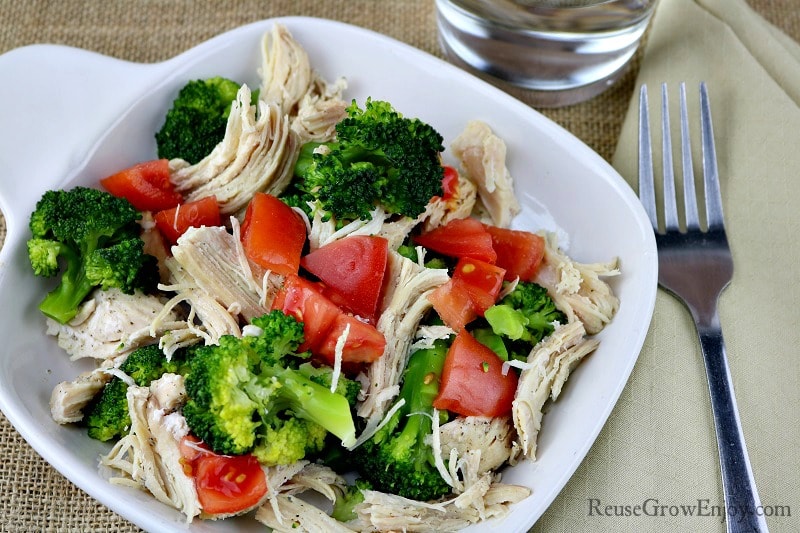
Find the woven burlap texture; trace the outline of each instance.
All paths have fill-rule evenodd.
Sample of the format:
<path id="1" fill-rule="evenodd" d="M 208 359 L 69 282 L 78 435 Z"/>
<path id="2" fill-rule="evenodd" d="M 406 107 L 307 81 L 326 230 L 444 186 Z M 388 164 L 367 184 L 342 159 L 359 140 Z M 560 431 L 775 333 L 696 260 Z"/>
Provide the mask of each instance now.
<path id="1" fill-rule="evenodd" d="M 91 2 L 64 0 L 58 2 L 1 0 L 0 5 L 0 54 L 23 45 L 45 42 L 69 45 L 132 61 L 147 63 L 167 59 L 211 37 L 243 24 L 276 16 L 303 15 L 334 19 L 373 29 L 439 56 L 432 0 L 354 0 L 321 2 L 312 0 L 230 1 L 119 1 Z M 136 527 L 110 511 L 70 483 L 40 458 L 21 438 L 4 417 L 0 415 L 0 494 L 0 531 L 139 531 Z M 633 89 L 640 53 L 626 75 L 607 92 L 588 102 L 566 108 L 541 111 L 585 142 L 607 160 L 612 158 Z M 634 451 L 624 456 L 616 455 L 611 451 L 626 444 L 619 441 L 619 425 L 622 421 L 613 414 L 587 459 L 564 491 L 578 491 L 586 485 L 593 469 L 602 469 L 605 478 L 626 465 L 613 463 L 623 457 L 636 459 L 637 453 L 647 454 L 647 450 Z M 800 39 L 800 18 L 796 0 L 749 0 L 750 6 L 794 39 Z M 568 531 L 586 528 L 584 508 L 579 516 L 570 517 L 563 497 L 559 497 L 535 529 Z M 627 394 L 626 388 L 617 410 L 643 400 Z M 510 87 L 502 87 L 522 101 L 527 101 L 526 92 Z M 5 227 L 0 216 L 0 243 L 5 234 Z"/>

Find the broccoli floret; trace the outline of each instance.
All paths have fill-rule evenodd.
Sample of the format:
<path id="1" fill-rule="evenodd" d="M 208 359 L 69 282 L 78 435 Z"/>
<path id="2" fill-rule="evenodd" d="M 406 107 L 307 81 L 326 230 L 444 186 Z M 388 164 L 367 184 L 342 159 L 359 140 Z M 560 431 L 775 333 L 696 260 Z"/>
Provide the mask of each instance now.
<path id="1" fill-rule="evenodd" d="M 554 331 L 554 323 L 566 324 L 566 317 L 557 307 L 545 288 L 533 282 L 519 282 L 512 292 L 507 295 L 495 305 L 486 310 L 484 317 L 495 334 L 501 337 L 504 343 L 509 358 L 525 359 L 534 345 Z"/>
<path id="2" fill-rule="evenodd" d="M 158 157 L 168 159 L 181 158 L 192 164 L 197 163 L 212 151 L 217 144 L 223 140 L 232 103 L 237 95 L 240 85 L 234 81 L 219 76 L 207 79 L 189 81 L 179 92 L 171 108 L 167 113 L 162 127 L 155 135 L 157 145 Z M 253 92 L 253 101 L 257 100 L 257 93 Z"/>
<path id="3" fill-rule="evenodd" d="M 434 455 L 430 442 L 433 429 L 433 401 L 438 393 L 440 376 L 448 348 L 446 341 L 438 340 L 432 348 L 415 351 L 411 356 L 404 374 L 398 401 L 402 398 L 405 402 L 376 434 L 355 451 L 358 470 L 361 476 L 379 490 L 418 500 L 432 500 L 448 494 L 451 489 L 436 469 Z"/>
<path id="4" fill-rule="evenodd" d="M 128 433 L 131 424 L 126 397 L 128 385 L 118 377 L 113 377 L 95 397 L 87 409 L 83 422 L 87 427 L 87 432 L 90 437 L 102 441 L 116 440 Z M 165 355 L 157 345 L 150 345 L 133 350 L 118 369 L 131 377 L 137 386 L 146 386 L 166 373 L 183 374 L 186 369 L 186 356 L 184 351 L 177 351 L 169 362 Z"/>
<path id="5" fill-rule="evenodd" d="M 130 431 L 131 422 L 126 397 L 128 385 L 118 377 L 113 377 L 95 397 L 87 408 L 83 421 L 87 428 L 88 437 L 104 442 L 119 439 Z"/>
<path id="6" fill-rule="evenodd" d="M 365 500 L 363 490 L 372 490 L 372 484 L 363 479 L 358 479 L 352 484 L 347 486 L 343 492 L 337 495 L 331 514 L 333 518 L 341 522 L 346 522 L 358 518 L 354 508 Z"/>
<path id="7" fill-rule="evenodd" d="M 326 366 L 315 367 L 310 363 L 304 363 L 298 368 L 302 373 L 311 380 L 325 387 L 330 390 L 333 379 L 333 368 Z M 345 397 L 348 401 L 351 407 L 355 407 L 361 389 L 361 385 L 358 381 L 348 378 L 342 374 L 338 378 L 335 392 Z"/>
<path id="8" fill-rule="evenodd" d="M 189 429 L 217 453 L 233 455 L 255 452 L 266 461 L 280 461 L 274 464 L 287 464 L 301 459 L 308 453 L 321 450 L 326 431 L 341 439 L 343 445 L 351 445 L 355 439 L 355 429 L 349 403 L 346 398 L 311 380 L 299 368 L 309 354 L 296 352 L 303 340 L 303 325 L 294 318 L 276 310 L 253 320 L 247 335 L 240 338 L 230 335 L 221 337 L 218 345 L 203 346 L 197 349 L 190 363 L 185 382 L 188 400 L 183 410 Z"/>
<path id="9" fill-rule="evenodd" d="M 29 260 L 35 275 L 53 277 L 62 272 L 59 262 L 63 262 L 64 266 L 59 283 L 44 299 L 39 307 L 44 314 L 62 323 L 66 323 L 76 315 L 79 306 L 94 288 L 99 287 L 104 289 L 117 288 L 130 295 L 136 290 L 149 291 L 155 287 L 158 280 L 157 260 L 144 252 L 143 243 L 139 237 L 141 229 L 137 222 L 142 216 L 128 201 L 100 190 L 84 187 L 76 187 L 70 190 L 47 191 L 37 203 L 29 222 L 32 236 L 27 243 Z"/>
<path id="10" fill-rule="evenodd" d="M 285 419 L 277 419 L 273 418 L 269 424 L 265 424 L 259 433 L 257 443 L 252 452 L 261 463 L 267 465 L 276 465 L 291 464 L 306 456 L 320 451 L 324 446 L 328 432 L 325 428 L 314 422 L 293 417 Z"/>
<path id="11" fill-rule="evenodd" d="M 389 212 L 414 218 L 421 214 L 433 196 L 441 195 L 444 172 L 440 160 L 443 138 L 434 128 L 418 119 L 406 119 L 387 102 L 368 99 L 363 110 L 353 101 L 347 109 L 348 116 L 336 125 L 336 140 L 322 146 L 318 143 L 310 143 L 302 146 L 294 173 L 301 178 L 297 187 L 315 199 L 337 220 L 369 219 L 375 206 L 380 205 Z"/>

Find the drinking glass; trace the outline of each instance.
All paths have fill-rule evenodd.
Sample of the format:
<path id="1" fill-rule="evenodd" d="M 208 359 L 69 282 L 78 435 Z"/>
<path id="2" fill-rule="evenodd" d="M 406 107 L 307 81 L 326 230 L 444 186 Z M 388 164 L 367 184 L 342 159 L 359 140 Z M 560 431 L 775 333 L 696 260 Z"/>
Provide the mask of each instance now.
<path id="1" fill-rule="evenodd" d="M 610 87 L 623 73 L 636 51 L 656 6 L 658 0 L 435 0 L 440 41 L 445 54 L 452 62 L 486 77 L 495 78 L 531 90 L 531 103 L 543 107 L 555 107 L 573 104 L 589 99 Z"/>

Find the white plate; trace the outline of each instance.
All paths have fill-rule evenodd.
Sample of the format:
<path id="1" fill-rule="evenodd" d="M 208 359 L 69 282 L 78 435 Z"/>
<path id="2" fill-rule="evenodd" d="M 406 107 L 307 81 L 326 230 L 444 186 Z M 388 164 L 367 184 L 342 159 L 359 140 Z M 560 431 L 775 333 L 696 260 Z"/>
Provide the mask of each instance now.
<path id="1" fill-rule="evenodd" d="M 604 160 L 569 133 L 519 101 L 451 65 L 397 41 L 357 27 L 313 18 L 286 18 L 260 21 L 225 33 L 163 63 L 146 65 L 130 63 L 71 48 L 43 45 L 22 48 L 0 56 L 0 78 L 15 82 L 0 84 L 0 207 L 6 216 L 8 233 L 0 258 L 0 301 L 5 309 L 0 325 L 0 407 L 17 430 L 42 456 L 70 480 L 104 504 L 141 527 L 150 531 L 186 530 L 182 516 L 141 492 L 108 484 L 97 472 L 97 456 L 108 448 L 88 438 L 81 429 L 59 426 L 50 419 L 48 399 L 57 382 L 73 378 L 85 367 L 71 363 L 44 332 L 44 321 L 37 308 L 46 286 L 30 272 L 25 250 L 28 215 L 45 189 L 91 183 L 116 170 L 155 156 L 154 134 L 179 87 L 191 79 L 221 75 L 257 86 L 261 37 L 279 20 L 309 52 L 313 65 L 330 81 L 343 74 L 348 80 L 347 96 L 362 102 L 368 96 L 389 101 L 407 116 L 420 118 L 434 125 L 449 143 L 471 118 L 485 120 L 508 145 L 508 161 L 524 210 L 514 223 L 521 228 L 558 230 L 569 237 L 568 252 L 579 261 L 594 262 L 620 256 L 622 276 L 611 281 L 622 302 L 619 313 L 602 335 L 601 347 L 575 371 L 561 397 L 545 415 L 536 462 L 525 462 L 505 471 L 504 481 L 531 486 L 533 494 L 515 507 L 502 526 L 505 531 L 525 532 L 544 512 L 584 458 L 621 393 L 639 353 L 651 319 L 655 299 L 657 266 L 654 239 L 646 217 L 630 187 Z M 264 529 L 255 520 L 191 524 L 192 531 L 219 531 L 245 528 Z M 472 527 L 469 531 L 486 531 L 499 525 L 491 522 Z"/>

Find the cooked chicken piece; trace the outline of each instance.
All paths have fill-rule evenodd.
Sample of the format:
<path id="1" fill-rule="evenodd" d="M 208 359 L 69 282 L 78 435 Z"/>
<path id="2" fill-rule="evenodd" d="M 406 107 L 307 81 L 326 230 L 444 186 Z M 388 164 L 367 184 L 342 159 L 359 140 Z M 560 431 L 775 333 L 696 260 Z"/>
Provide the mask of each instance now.
<path id="1" fill-rule="evenodd" d="M 387 266 L 390 283 L 386 290 L 384 298 L 384 306 L 376 327 L 386 338 L 386 347 L 382 356 L 370 365 L 367 374 L 369 381 L 366 399 L 358 408 L 358 415 L 369 419 L 374 424 L 380 421 L 397 392 L 402 372 L 405 368 L 409 355 L 409 350 L 419 323 L 431 306 L 427 296 L 429 292 L 448 281 L 449 277 L 446 270 L 425 268 L 391 250 Z"/>
<path id="2" fill-rule="evenodd" d="M 217 344 L 221 336 L 226 335 L 241 336 L 241 331 L 237 318 L 213 296 L 198 286 L 195 282 L 173 257 L 164 262 L 171 273 L 171 285 L 163 287 L 178 294 L 164 306 L 164 312 L 168 312 L 173 307 L 183 302 L 187 303 L 191 309 L 184 328 L 172 331 L 160 339 L 166 354 L 171 348 L 178 348 L 184 345 L 189 345 L 201 339 L 208 345 Z M 199 320 L 200 325 L 194 325 L 195 317 Z"/>
<path id="3" fill-rule="evenodd" d="M 261 286 L 255 282 L 248 262 L 241 249 L 241 245 L 236 236 L 229 233 L 222 227 L 191 228 L 182 235 L 172 250 L 174 258 L 196 285 L 214 298 L 234 315 L 242 315 L 248 322 L 254 317 L 261 316 L 268 310 L 271 299 L 265 301 L 259 293 Z"/>
<path id="4" fill-rule="evenodd" d="M 560 325 L 532 351 L 520 375 L 519 382 L 512 406 L 512 415 L 522 456 L 535 459 L 538 434 L 541 428 L 542 409 L 549 396 L 554 402 L 560 393 L 564 383 L 575 366 L 587 355 L 594 351 L 599 344 L 598 340 L 585 338 L 586 332 L 582 322 L 576 321 L 564 325 Z"/>
<path id="5" fill-rule="evenodd" d="M 479 199 L 490 215 L 493 224 L 502 227 L 507 227 L 515 215 L 521 210 L 513 190 L 513 180 L 506 166 L 506 146 L 503 140 L 496 136 L 488 125 L 482 121 L 474 120 L 468 123 L 464 131 L 452 142 L 451 147 L 454 155 L 460 162 L 462 170 L 468 179 L 474 181 L 477 186 Z"/>
<path id="6" fill-rule="evenodd" d="M 277 102 L 284 114 L 290 117 L 292 130 L 296 133 L 301 144 L 310 141 L 326 142 L 333 139 L 335 132 L 335 125 L 346 116 L 347 103 L 342 100 L 342 93 L 346 87 L 346 82 L 342 77 L 332 84 L 328 84 L 311 66 L 307 52 L 293 37 L 285 26 L 276 23 L 271 32 L 265 34 L 262 39 L 262 66 L 260 70 L 262 81 L 259 98 L 269 103 Z"/>
<path id="7" fill-rule="evenodd" d="M 305 461 L 300 461 L 302 467 L 299 471 L 295 468 L 291 478 L 280 481 L 274 486 L 270 485 L 273 494 L 268 505 L 264 505 L 257 511 L 256 519 L 278 531 L 352 531 L 317 508 L 295 496 L 310 491 L 318 493 L 333 503 L 346 485 L 346 480 L 328 467 Z"/>
<path id="8" fill-rule="evenodd" d="M 289 117 L 282 112 L 278 103 L 261 100 L 255 105 L 251 105 L 251 90 L 243 84 L 233 103 L 223 140 L 204 159 L 193 165 L 179 159 L 170 161 L 171 179 L 177 190 L 183 194 L 186 201 L 191 201 L 212 195 L 216 197 L 222 214 L 242 214 L 255 192 L 279 193 L 284 189 L 292 177 L 298 146 L 297 140 L 289 126 Z"/>
<path id="9" fill-rule="evenodd" d="M 179 447 L 180 438 L 189 432 L 181 415 L 174 411 L 182 397 L 182 377 L 169 373 L 150 385 L 162 389 L 161 398 L 168 402 L 163 407 L 147 387 L 129 386 L 127 393 L 129 412 L 132 421 L 131 432 L 120 440 L 107 455 L 101 458 L 101 464 L 121 472 L 124 476 L 110 479 L 115 483 L 136 486 L 147 491 L 160 501 L 184 513 L 189 521 L 202 513 L 192 477 L 186 475 L 183 469 Z M 163 394 L 164 389 L 172 391 L 168 394 Z"/>
<path id="10" fill-rule="evenodd" d="M 52 392 L 50 402 L 51 415 L 54 421 L 60 424 L 65 424 L 78 422 L 83 419 L 83 410 L 109 381 L 113 378 L 113 374 L 108 370 L 115 368 L 127 356 L 123 355 L 105 360 L 95 369 L 82 373 L 74 381 L 65 381 L 58 384 Z"/>
<path id="11" fill-rule="evenodd" d="M 160 280 L 163 284 L 168 281 L 169 273 L 165 265 L 165 261 L 169 256 L 169 247 L 162 233 L 157 230 L 153 216 L 153 212 L 149 211 L 143 211 L 139 223 L 142 228 L 141 238 L 144 243 L 143 251 L 157 259 Z"/>
<path id="12" fill-rule="evenodd" d="M 269 505 L 263 505 L 256 512 L 255 519 L 271 528 L 276 532 L 292 533 L 297 532 L 311 533 L 332 532 L 338 532 L 342 533 L 354 531 L 330 516 L 319 508 L 293 495 L 280 494 L 276 496 L 277 504 L 277 509 Z"/>
<path id="13" fill-rule="evenodd" d="M 582 264 L 574 261 L 559 249 L 555 233 L 545 235 L 545 249 L 543 261 L 533 281 L 545 287 L 557 306 L 567 315 L 568 321 L 581 320 L 588 334 L 597 334 L 611 321 L 619 306 L 619 300 L 614 294 L 611 288 L 602 278 L 620 275 L 617 258 L 607 263 Z"/>
<path id="14" fill-rule="evenodd" d="M 424 220 L 424 230 L 429 231 L 439 226 L 444 225 L 455 219 L 467 218 L 472 214 L 476 204 L 477 198 L 477 187 L 471 180 L 467 179 L 463 176 L 459 176 L 458 184 L 454 196 L 446 201 L 440 198 L 436 198 L 429 203 L 423 216 Z"/>
<path id="15" fill-rule="evenodd" d="M 507 514 L 511 505 L 524 499 L 530 495 L 530 488 L 519 486 L 496 483 L 492 474 L 485 474 L 466 491 L 454 499 L 438 503 L 427 503 L 408 499 L 395 495 L 366 490 L 364 502 L 355 506 L 358 517 L 356 524 L 362 531 L 456 531 L 482 520 L 495 517 L 500 518 Z"/>
<path id="16" fill-rule="evenodd" d="M 96 289 L 88 300 L 83 303 L 77 315 L 68 324 L 61 324 L 54 320 L 48 318 L 46 333 L 57 337 L 59 346 L 69 354 L 72 360 L 88 357 L 103 360 L 127 353 L 139 346 L 155 342 L 160 333 L 178 324 L 179 316 L 172 312 L 168 313 L 162 322 L 164 329 L 156 332 L 151 331 L 151 323 L 163 309 L 164 301 L 158 297 L 143 294 L 139 292 L 132 295 L 125 294 L 117 289 L 104 290 Z"/>
<path id="17" fill-rule="evenodd" d="M 335 220 L 326 217 L 327 213 L 322 209 L 316 209 L 308 231 L 309 245 L 311 251 L 315 250 L 324 245 L 348 236 L 359 235 L 374 235 L 386 238 L 390 249 L 395 250 L 404 242 L 412 229 L 420 223 L 424 214 L 416 219 L 404 216 L 396 217 L 384 211 L 379 205 L 371 213 L 371 220 L 355 220 L 337 230 Z"/>
<path id="18" fill-rule="evenodd" d="M 316 463 L 308 463 L 301 471 L 296 474 L 286 483 L 279 488 L 280 492 L 284 494 L 291 495 L 299 494 L 310 490 L 318 493 L 323 496 L 331 502 L 335 502 L 337 495 L 336 489 L 343 490 L 347 483 L 345 479 L 330 468 Z"/>
<path id="19" fill-rule="evenodd" d="M 321 142 L 331 141 L 335 136 L 335 125 L 347 116 L 346 110 L 347 104 L 339 99 L 331 100 L 303 101 L 297 115 L 291 122 L 292 131 L 296 134 L 301 145 L 310 141 Z"/>
<path id="20" fill-rule="evenodd" d="M 264 34 L 261 41 L 262 63 L 260 70 L 262 81 L 259 98 L 269 103 L 277 103 L 285 114 L 289 115 L 296 111 L 297 106 L 307 93 L 314 79 L 313 73 L 308 55 L 304 48 L 295 40 L 288 29 L 283 24 L 275 24 L 270 32 Z"/>
<path id="21" fill-rule="evenodd" d="M 469 416 L 471 417 L 458 417 L 440 426 L 441 454 L 446 458 L 450 456 L 452 450 L 456 450 L 458 457 L 463 457 L 469 452 L 479 452 L 478 458 L 477 473 L 481 474 L 494 470 L 508 461 L 511 457 L 513 443 L 516 437 L 513 424 L 509 417 L 500 417 L 494 418 Z"/>

